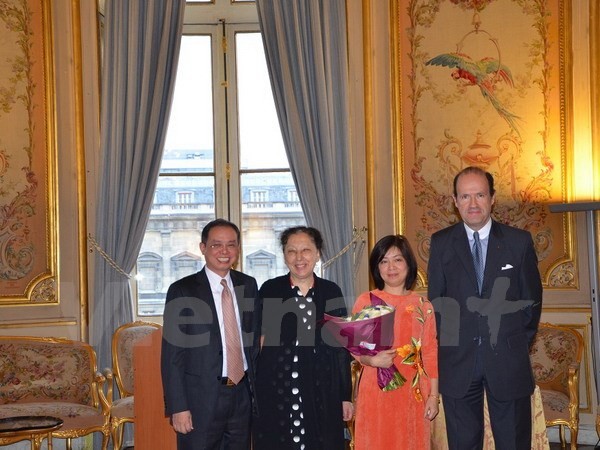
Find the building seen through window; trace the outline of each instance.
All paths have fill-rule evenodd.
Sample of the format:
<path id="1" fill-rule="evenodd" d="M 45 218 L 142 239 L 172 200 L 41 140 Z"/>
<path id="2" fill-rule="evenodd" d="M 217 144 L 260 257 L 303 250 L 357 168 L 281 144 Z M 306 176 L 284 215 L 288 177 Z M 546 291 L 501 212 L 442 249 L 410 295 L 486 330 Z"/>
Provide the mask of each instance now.
<path id="1" fill-rule="evenodd" d="M 202 228 L 210 221 L 218 217 L 226 218 L 239 225 L 242 235 L 242 249 L 237 268 L 255 277 L 259 285 L 268 279 L 287 272 L 279 242 L 279 234 L 287 227 L 306 224 L 284 148 L 271 90 L 258 23 L 236 23 L 232 25 L 223 21 L 210 25 L 185 25 L 182 40 L 173 100 L 161 167 L 150 215 L 138 260 L 136 280 L 138 316 L 162 315 L 166 291 L 172 282 L 203 269 L 204 259 L 199 248 Z M 198 11 L 206 12 L 210 5 L 203 5 Z M 232 5 L 231 9 L 239 12 L 239 5 Z"/>
<path id="2" fill-rule="evenodd" d="M 166 290 L 173 281 L 198 271 L 204 266 L 204 259 L 199 250 L 200 234 L 204 225 L 216 217 L 212 177 L 206 178 L 164 176 L 159 178 L 156 194 L 141 253 L 138 258 L 138 316 L 162 314 Z M 291 173 L 243 174 L 245 180 L 241 195 L 241 207 L 243 219 L 242 236 L 242 256 L 238 266 L 256 278 L 259 284 L 287 271 L 279 244 L 279 234 L 287 227 L 305 223 L 302 209 L 296 195 L 289 194 L 295 192 Z M 195 201 L 181 201 L 184 186 L 186 197 Z M 205 152 L 206 158 L 212 158 L 211 152 Z M 163 158 L 168 158 L 170 152 L 166 152 Z"/>

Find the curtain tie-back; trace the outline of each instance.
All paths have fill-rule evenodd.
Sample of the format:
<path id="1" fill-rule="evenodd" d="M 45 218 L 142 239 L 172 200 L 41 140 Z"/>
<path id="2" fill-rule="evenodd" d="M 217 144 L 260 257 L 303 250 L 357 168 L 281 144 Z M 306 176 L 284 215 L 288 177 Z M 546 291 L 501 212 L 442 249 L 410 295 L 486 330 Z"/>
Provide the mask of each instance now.
<path id="1" fill-rule="evenodd" d="M 355 250 L 354 269 L 353 267 L 354 276 L 356 276 L 360 262 L 360 259 L 366 243 L 364 236 L 367 230 L 367 227 L 362 227 L 360 230 L 355 227 L 353 229 L 353 237 L 351 241 L 335 255 L 321 265 L 321 270 L 325 269 L 349 250 L 353 247 L 358 249 Z"/>
<path id="2" fill-rule="evenodd" d="M 94 237 L 90 234 L 88 234 L 88 240 L 90 244 L 90 251 L 96 250 L 109 265 L 114 268 L 117 272 L 121 274 L 128 279 L 134 278 L 130 274 L 126 273 L 111 257 L 103 250 Z"/>

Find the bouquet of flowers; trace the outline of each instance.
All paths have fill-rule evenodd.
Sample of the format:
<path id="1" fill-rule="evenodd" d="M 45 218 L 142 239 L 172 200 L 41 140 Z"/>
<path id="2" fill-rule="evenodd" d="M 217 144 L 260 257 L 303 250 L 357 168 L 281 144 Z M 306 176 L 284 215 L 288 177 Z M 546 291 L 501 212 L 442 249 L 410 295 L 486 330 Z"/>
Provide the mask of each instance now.
<path id="1" fill-rule="evenodd" d="M 395 308 L 387 305 L 383 300 L 371 293 L 371 305 L 367 306 L 360 311 L 347 317 L 337 317 L 325 314 L 323 328 L 328 330 L 338 343 L 355 355 L 375 355 L 380 351 L 392 348 L 394 339 L 394 326 Z M 390 391 L 396 389 L 404 384 L 406 380 L 393 364 L 390 368 L 378 368 L 377 372 L 378 384 L 383 391 Z"/>

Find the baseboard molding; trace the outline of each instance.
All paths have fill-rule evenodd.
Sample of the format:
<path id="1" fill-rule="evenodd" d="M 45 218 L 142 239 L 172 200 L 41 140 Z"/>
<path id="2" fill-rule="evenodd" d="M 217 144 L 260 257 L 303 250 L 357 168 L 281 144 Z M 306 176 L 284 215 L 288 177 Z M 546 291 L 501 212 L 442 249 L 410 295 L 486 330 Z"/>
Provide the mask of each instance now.
<path id="1" fill-rule="evenodd" d="M 594 426 L 590 424 L 584 424 L 580 426 L 578 433 L 577 443 L 581 445 L 590 445 L 595 446 L 598 442 L 598 436 L 596 430 Z M 558 426 L 547 428 L 547 434 L 549 442 L 560 442 Z M 565 435 L 567 442 L 570 442 L 570 434 L 569 429 L 565 426 Z"/>

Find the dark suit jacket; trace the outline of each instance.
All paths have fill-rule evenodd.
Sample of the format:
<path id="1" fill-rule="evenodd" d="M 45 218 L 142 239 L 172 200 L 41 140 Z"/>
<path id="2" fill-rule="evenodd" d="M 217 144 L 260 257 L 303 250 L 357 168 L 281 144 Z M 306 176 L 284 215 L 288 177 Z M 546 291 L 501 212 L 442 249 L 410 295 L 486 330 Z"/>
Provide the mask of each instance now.
<path id="1" fill-rule="evenodd" d="M 165 306 L 161 363 L 161 370 L 165 401 L 165 412 L 167 416 L 183 411 L 200 409 L 206 412 L 208 419 L 216 404 L 223 366 L 222 341 L 211 288 L 205 270 L 199 272 L 174 282 L 168 289 Z M 261 310 L 256 279 L 237 271 L 231 270 L 230 274 L 233 284 L 240 314 L 244 343 L 244 351 L 248 366 L 248 373 L 251 389 L 253 393 L 256 360 L 259 348 Z M 253 408 L 256 413 L 256 405 L 253 401 Z"/>
<path id="2" fill-rule="evenodd" d="M 455 398 L 462 398 L 466 393 L 470 383 L 478 348 L 478 337 L 482 338 L 482 348 L 478 350 L 483 359 L 484 374 L 489 388 L 496 399 L 506 401 L 530 395 L 535 388 L 529 357 L 529 346 L 537 330 L 541 312 L 542 288 L 537 259 L 530 233 L 493 221 L 488 242 L 482 294 L 478 295 L 475 271 L 466 231 L 462 222 L 432 234 L 428 267 L 428 297 L 433 302 L 436 313 L 439 346 L 439 380 L 440 392 Z"/>

